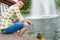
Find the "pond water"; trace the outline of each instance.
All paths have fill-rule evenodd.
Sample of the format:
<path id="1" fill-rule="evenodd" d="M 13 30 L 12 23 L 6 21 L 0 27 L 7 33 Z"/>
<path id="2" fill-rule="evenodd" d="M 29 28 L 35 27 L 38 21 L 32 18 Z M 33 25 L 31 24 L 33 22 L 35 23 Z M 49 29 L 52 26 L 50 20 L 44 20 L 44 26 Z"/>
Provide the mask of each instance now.
<path id="1" fill-rule="evenodd" d="M 26 33 L 32 37 L 36 37 L 37 34 L 40 33 L 45 37 L 46 37 L 47 40 L 60 40 L 59 37 L 60 39 L 60 16 L 52 18 L 40 19 L 28 19 L 32 21 L 32 23 L 30 27 L 28 29 Z"/>

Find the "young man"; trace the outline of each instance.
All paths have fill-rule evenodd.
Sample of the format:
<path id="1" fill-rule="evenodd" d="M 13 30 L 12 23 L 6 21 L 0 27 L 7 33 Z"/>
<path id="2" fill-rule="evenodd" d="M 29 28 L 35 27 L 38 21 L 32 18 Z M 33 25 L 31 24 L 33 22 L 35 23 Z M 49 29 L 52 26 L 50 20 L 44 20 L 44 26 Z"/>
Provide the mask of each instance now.
<path id="1" fill-rule="evenodd" d="M 21 36 L 23 35 L 23 34 L 31 23 L 30 20 L 25 19 L 23 18 L 19 9 L 20 8 L 22 8 L 24 4 L 23 1 L 20 1 L 18 2 L 7 9 L 6 9 L 5 13 L 2 14 L 1 21 L 2 19 L 0 26 L 1 31 L 2 29 L 2 33 L 6 34 L 10 34 L 15 32 L 19 30 L 20 30 L 18 34 Z M 14 22 L 17 21 L 16 23 Z"/>

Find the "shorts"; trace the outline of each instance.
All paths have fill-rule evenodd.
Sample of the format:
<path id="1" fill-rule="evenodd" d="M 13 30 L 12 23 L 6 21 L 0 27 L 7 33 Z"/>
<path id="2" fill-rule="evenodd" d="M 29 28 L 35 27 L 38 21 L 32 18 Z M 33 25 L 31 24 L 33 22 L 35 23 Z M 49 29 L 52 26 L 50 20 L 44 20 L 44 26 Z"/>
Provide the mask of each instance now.
<path id="1" fill-rule="evenodd" d="M 3 34 L 9 34 L 19 31 L 17 30 L 21 30 L 24 26 L 24 23 L 12 23 L 14 24 L 10 25 L 10 27 L 5 29 L 3 32 Z"/>

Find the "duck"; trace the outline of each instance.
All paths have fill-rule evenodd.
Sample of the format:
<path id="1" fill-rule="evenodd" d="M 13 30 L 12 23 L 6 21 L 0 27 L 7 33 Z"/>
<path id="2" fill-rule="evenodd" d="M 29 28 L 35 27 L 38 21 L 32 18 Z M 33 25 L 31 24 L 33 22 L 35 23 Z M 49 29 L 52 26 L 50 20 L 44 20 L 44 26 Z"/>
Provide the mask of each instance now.
<path id="1" fill-rule="evenodd" d="M 38 40 L 46 40 L 46 38 L 41 35 L 43 34 L 38 33 L 36 37 Z"/>

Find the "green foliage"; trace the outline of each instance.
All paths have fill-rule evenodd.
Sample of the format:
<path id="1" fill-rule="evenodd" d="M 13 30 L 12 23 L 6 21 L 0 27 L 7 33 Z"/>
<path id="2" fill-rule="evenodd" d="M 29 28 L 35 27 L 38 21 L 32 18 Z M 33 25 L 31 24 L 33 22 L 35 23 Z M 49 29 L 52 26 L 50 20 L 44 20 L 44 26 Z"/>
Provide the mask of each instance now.
<path id="1" fill-rule="evenodd" d="M 60 8 L 60 0 L 56 0 L 57 8 Z"/>
<path id="2" fill-rule="evenodd" d="M 24 7 L 22 8 L 21 9 L 22 12 L 25 12 L 30 11 L 31 5 L 30 7 L 31 1 L 32 0 L 24 0 Z"/>

